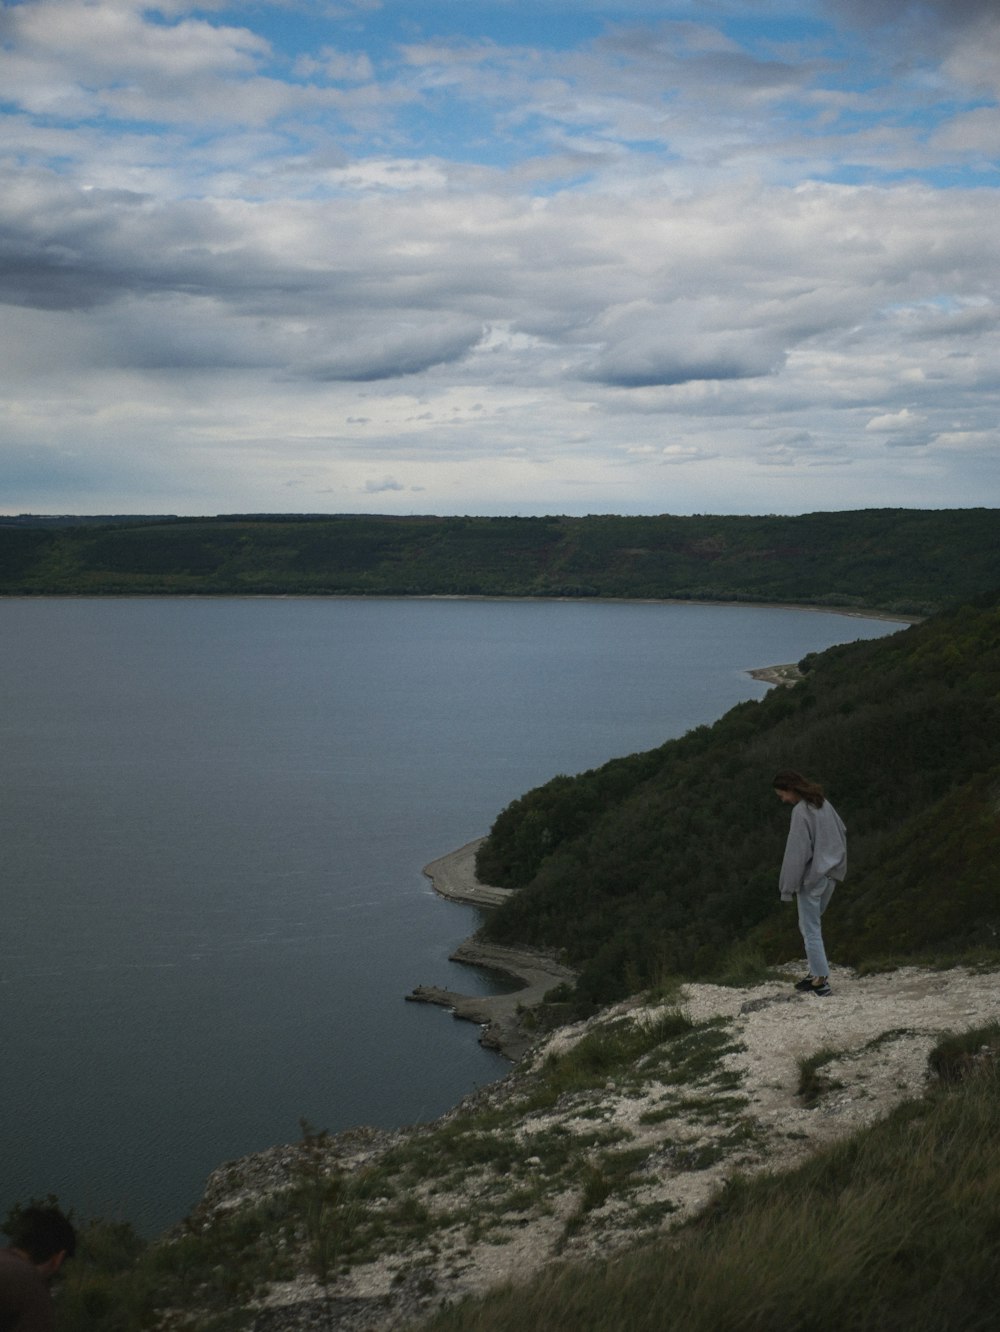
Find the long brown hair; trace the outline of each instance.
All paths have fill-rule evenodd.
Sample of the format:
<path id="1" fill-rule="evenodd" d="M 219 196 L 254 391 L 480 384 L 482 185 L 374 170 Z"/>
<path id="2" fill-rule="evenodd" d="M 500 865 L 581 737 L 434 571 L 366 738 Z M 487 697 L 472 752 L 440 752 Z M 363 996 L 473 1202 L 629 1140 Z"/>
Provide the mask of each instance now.
<path id="1" fill-rule="evenodd" d="M 795 770 L 784 770 L 777 773 L 773 780 L 774 790 L 789 791 L 799 796 L 815 808 L 821 808 L 825 800 L 823 788 L 818 784 L 811 781 Z"/>

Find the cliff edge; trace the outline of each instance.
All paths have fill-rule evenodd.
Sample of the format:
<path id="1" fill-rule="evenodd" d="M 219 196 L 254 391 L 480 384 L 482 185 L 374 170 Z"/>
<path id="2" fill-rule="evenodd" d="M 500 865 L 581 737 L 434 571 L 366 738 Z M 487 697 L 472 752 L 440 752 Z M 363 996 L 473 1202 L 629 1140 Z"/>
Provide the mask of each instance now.
<path id="1" fill-rule="evenodd" d="M 625 1249 L 694 1215 L 734 1172 L 751 1173 L 793 1166 L 817 1148 L 871 1124 L 903 1100 L 920 1096 L 930 1085 L 927 1055 L 944 1033 L 967 1031 L 1000 1019 L 1000 985 L 969 968 L 938 971 L 913 968 L 866 976 L 835 968 L 829 1000 L 796 993 L 791 984 L 799 968 L 789 967 L 785 976 L 743 989 L 693 983 L 666 999 L 632 999 L 542 1039 L 505 1078 L 467 1098 L 439 1121 L 392 1134 L 362 1129 L 335 1136 L 308 1133 L 302 1142 L 229 1163 L 215 1172 L 191 1224 L 200 1231 L 225 1230 L 264 1208 L 282 1239 L 285 1276 L 263 1282 L 247 1301 L 257 1332 L 282 1332 L 321 1326 L 382 1332 L 408 1327 L 446 1302 L 509 1281 L 524 1280 L 555 1259 L 579 1261 Z M 310 1230 L 310 1206 L 322 1213 L 323 1227 Z"/>

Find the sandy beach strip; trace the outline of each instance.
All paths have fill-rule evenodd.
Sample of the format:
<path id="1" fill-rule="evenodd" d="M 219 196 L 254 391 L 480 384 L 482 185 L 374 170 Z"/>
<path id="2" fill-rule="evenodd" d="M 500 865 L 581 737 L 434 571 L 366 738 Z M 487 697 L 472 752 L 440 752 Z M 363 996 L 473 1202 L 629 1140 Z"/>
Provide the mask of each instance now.
<path id="1" fill-rule="evenodd" d="M 750 669 L 746 673 L 757 680 L 770 685 L 791 686 L 803 678 L 802 673 L 796 663 L 788 663 L 767 667 Z"/>
<path id="2" fill-rule="evenodd" d="M 510 897 L 516 890 L 497 887 L 480 883 L 476 876 L 475 863 L 476 852 L 486 838 L 479 838 L 428 864 L 422 872 L 430 879 L 435 892 L 451 900 L 477 906 L 498 906 Z"/>
<path id="3" fill-rule="evenodd" d="M 497 945 L 474 937 L 465 941 L 450 956 L 452 961 L 504 974 L 521 982 L 520 988 L 503 994 L 471 996 L 434 986 L 419 985 L 405 998 L 410 1001 L 434 1004 L 449 1008 L 457 1018 L 477 1023 L 484 1028 L 480 1042 L 516 1061 L 535 1039 L 521 1020 L 531 1008 L 542 1002 L 546 993 L 554 987 L 575 981 L 575 973 L 544 950 Z M 517 891 L 479 883 L 475 873 L 475 853 L 484 838 L 479 838 L 428 864 L 423 872 L 431 881 L 435 891 L 450 900 L 479 907 L 495 907 Z"/>

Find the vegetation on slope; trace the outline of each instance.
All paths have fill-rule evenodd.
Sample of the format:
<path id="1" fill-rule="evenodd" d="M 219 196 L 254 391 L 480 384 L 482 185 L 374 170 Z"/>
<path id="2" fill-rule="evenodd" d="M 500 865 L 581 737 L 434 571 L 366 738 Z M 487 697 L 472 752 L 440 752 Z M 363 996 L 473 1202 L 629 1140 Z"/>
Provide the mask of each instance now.
<path id="1" fill-rule="evenodd" d="M 396 1141 L 359 1170 L 341 1171 L 325 1135 L 306 1129 L 284 1186 L 235 1206 L 195 1214 L 183 1229 L 145 1246 L 121 1222 L 83 1224 L 81 1249 L 62 1275 L 57 1303 L 62 1332 L 126 1332 L 169 1327 L 228 1332 L 247 1327 L 400 1326 L 404 1307 L 417 1311 L 442 1298 L 438 1278 L 479 1243 L 503 1246 L 538 1221 L 552 1246 L 554 1215 L 573 1265 L 553 1266 L 522 1286 L 463 1300 L 436 1317 L 426 1332 L 561 1332 L 647 1331 L 769 1332 L 775 1327 L 811 1328 L 820 1298 L 826 1325 L 863 1331 L 962 1332 L 993 1327 L 1000 1272 L 994 1257 L 1000 1214 L 1000 1029 L 996 1024 L 944 1038 L 929 1055 L 935 1081 L 927 1098 L 901 1104 L 882 1122 L 820 1152 L 795 1170 L 762 1172 L 726 1059 L 732 1033 L 716 1020 L 694 1025 L 667 1011 L 648 1029 L 619 1020 L 593 1028 L 571 1050 L 550 1058 L 506 1099 L 488 1101 Z M 652 1087 L 675 1105 L 645 1120 L 669 1119 L 668 1137 L 639 1148 L 602 1112 L 608 1079 L 626 1100 Z M 664 1236 L 663 1225 L 675 1212 L 669 1180 L 703 1171 L 722 1157 L 731 1162 L 728 1181 L 703 1212 Z M 399 1285 L 413 1289 L 402 1301 L 338 1299 L 344 1273 L 381 1255 L 393 1257 Z M 264 1316 L 259 1302 L 271 1284 L 301 1275 L 309 1279 L 304 1304 Z M 681 1104 L 704 1124 L 685 1142 L 673 1141 Z M 642 1203 L 660 1174 L 667 1176 L 667 1194 L 658 1204 Z M 592 1244 L 573 1249 L 580 1231 L 591 1231 Z M 738 1173 L 743 1159 L 754 1163 L 752 1176 Z M 596 1262 L 592 1254 L 613 1252 L 615 1260 Z"/>
<path id="2" fill-rule="evenodd" d="M 891 956 L 926 957 L 997 947 L 1000 913 L 994 878 L 1000 850 L 1000 598 L 995 594 L 880 640 L 844 645 L 805 660 L 802 682 L 734 708 L 714 725 L 701 727 L 650 752 L 621 759 L 574 778 L 560 776 L 516 801 L 498 817 L 478 856 L 478 874 L 485 882 L 521 889 L 489 918 L 484 929 L 490 939 L 559 948 L 580 971 L 579 998 L 603 1003 L 673 975 L 720 978 L 754 947 L 765 961 L 782 961 L 800 952 L 793 911 L 778 902 L 776 883 L 789 816 L 769 786 L 778 768 L 794 767 L 821 780 L 849 828 L 849 877 L 828 917 L 828 941 L 835 961 L 862 966 Z"/>
<path id="3" fill-rule="evenodd" d="M 873 510 L 793 516 L 644 516 L 538 517 L 236 516 L 223 518 L 87 520 L 0 519 L 0 594 L 208 594 L 489 595 L 654 598 L 795 602 L 923 614 L 1000 586 L 1000 510 Z"/>
<path id="4" fill-rule="evenodd" d="M 884 1121 L 817 1156 L 794 1172 L 730 1182 L 703 1217 L 677 1233 L 607 1263 L 551 1269 L 525 1287 L 490 1292 L 488 1298 L 464 1301 L 425 1324 L 424 1332 L 606 1332 L 610 1328 L 639 1332 L 773 1332 L 773 1328 L 848 1328 L 858 1332 L 984 1332 L 995 1327 L 1000 1284 L 995 1242 L 1000 1231 L 1000 1073 L 995 1056 L 997 1037 L 992 1031 L 994 1058 L 983 1060 L 959 1085 L 940 1088 L 924 1101 L 906 1103 Z"/>

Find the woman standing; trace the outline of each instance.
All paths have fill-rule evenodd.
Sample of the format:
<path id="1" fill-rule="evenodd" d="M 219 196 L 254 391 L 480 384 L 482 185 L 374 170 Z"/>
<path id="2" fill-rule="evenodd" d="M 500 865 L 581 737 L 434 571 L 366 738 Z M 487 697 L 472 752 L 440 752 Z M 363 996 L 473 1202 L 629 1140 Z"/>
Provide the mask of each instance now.
<path id="1" fill-rule="evenodd" d="M 846 828 L 835 809 L 825 797 L 822 788 L 795 771 L 785 769 L 774 777 L 773 786 L 780 800 L 793 808 L 779 882 L 781 901 L 797 900 L 799 926 L 805 945 L 809 974 L 796 984 L 796 989 L 822 997 L 830 996 L 829 971 L 822 935 L 821 920 L 836 886 L 846 876 Z"/>

